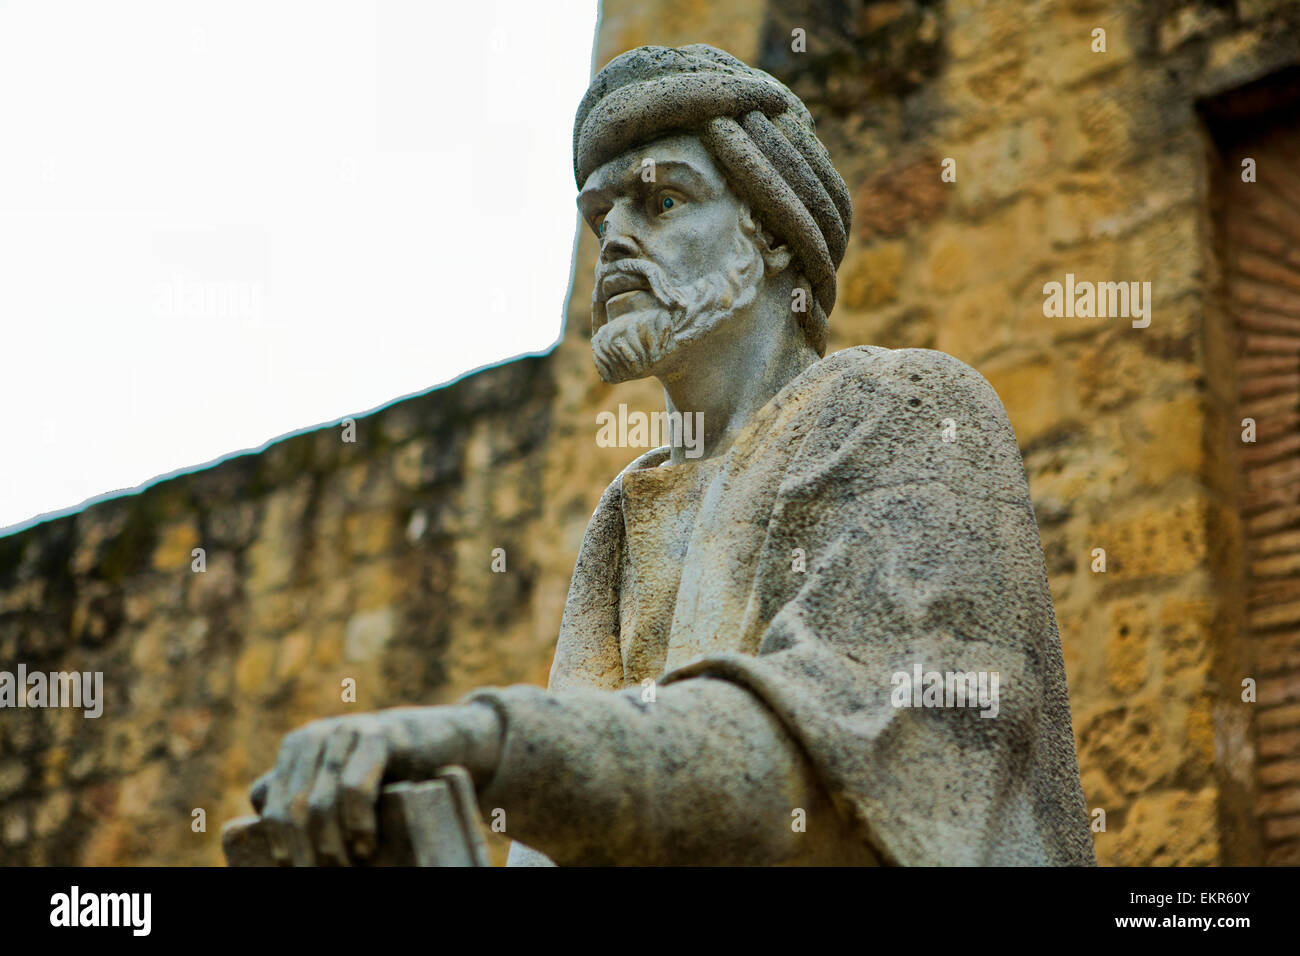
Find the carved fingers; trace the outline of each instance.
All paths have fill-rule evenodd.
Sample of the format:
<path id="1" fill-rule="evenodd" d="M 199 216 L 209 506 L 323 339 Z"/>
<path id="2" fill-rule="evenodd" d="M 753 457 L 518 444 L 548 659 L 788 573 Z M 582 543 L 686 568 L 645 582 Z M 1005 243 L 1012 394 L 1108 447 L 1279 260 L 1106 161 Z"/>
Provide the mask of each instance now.
<path id="1" fill-rule="evenodd" d="M 249 797 L 265 822 L 272 853 L 282 865 L 346 865 L 353 859 L 368 859 L 377 845 L 376 804 L 393 751 L 382 715 L 367 714 L 314 722 L 288 735 L 283 742 L 275 768 L 256 782 Z"/>
<path id="2" fill-rule="evenodd" d="M 283 865 L 344 865 L 373 858 L 379 843 L 377 807 L 382 786 L 391 781 L 430 779 L 447 765 L 465 766 L 475 781 L 488 780 L 495 773 L 500 750 L 501 727 L 494 708 L 480 704 L 451 707 L 404 708 L 317 721 L 292 732 L 283 740 L 275 768 L 255 782 L 249 795 L 254 808 L 262 817 L 274 857 Z"/>

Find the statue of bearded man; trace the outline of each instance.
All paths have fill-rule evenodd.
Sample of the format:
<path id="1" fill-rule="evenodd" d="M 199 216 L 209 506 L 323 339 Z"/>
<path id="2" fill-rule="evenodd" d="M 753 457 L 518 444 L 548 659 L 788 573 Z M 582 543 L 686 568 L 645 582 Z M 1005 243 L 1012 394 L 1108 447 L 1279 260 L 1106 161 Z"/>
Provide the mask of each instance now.
<path id="1" fill-rule="evenodd" d="M 1093 864 L 1094 858 L 1075 755 L 1061 648 L 1022 461 L 1004 409 L 988 383 L 970 367 L 938 351 L 861 346 L 825 355 L 836 277 L 850 230 L 850 198 L 799 99 L 777 80 L 710 46 L 633 49 L 601 69 L 579 107 L 573 140 L 579 208 L 601 243 L 592 308 L 594 361 L 607 383 L 654 375 L 663 385 L 668 412 L 703 421 L 702 455 L 688 456 L 681 439 L 632 461 L 604 492 L 586 531 L 568 595 L 548 686 L 479 690 L 457 706 L 399 709 L 316 722 L 285 738 L 276 768 L 255 784 L 253 798 L 282 862 L 347 864 L 375 852 L 375 802 L 385 781 L 431 779 L 450 764 L 468 769 L 483 815 L 506 820 L 513 864 Z"/>

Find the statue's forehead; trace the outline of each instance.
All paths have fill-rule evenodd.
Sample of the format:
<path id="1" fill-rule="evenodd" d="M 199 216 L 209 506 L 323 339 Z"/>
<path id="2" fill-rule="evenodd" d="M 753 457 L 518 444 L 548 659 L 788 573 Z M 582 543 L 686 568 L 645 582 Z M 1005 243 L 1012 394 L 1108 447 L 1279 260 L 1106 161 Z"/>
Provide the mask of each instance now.
<path id="1" fill-rule="evenodd" d="M 653 160 L 656 166 L 669 163 L 694 172 L 712 184 L 725 185 L 725 178 L 699 137 L 689 132 L 675 132 L 631 147 L 598 167 L 590 174 L 583 186 L 582 193 L 595 188 L 605 189 L 614 188 L 621 180 L 634 173 L 639 175 L 646 160 Z"/>

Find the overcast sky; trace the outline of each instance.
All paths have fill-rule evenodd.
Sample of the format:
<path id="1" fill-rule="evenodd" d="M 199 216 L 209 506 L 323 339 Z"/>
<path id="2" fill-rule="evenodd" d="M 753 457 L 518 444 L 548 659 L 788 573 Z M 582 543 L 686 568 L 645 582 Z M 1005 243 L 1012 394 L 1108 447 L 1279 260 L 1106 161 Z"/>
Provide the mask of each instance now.
<path id="1" fill-rule="evenodd" d="M 597 0 L 495 0 L 453 5 L 413 0 L 225 0 L 221 2 L 0 0 L 0 402 L 6 422 L 0 448 L 0 533 L 98 496 L 387 403 L 487 364 L 550 347 L 560 334 L 577 224 L 571 154 L 572 117 L 589 78 Z"/>

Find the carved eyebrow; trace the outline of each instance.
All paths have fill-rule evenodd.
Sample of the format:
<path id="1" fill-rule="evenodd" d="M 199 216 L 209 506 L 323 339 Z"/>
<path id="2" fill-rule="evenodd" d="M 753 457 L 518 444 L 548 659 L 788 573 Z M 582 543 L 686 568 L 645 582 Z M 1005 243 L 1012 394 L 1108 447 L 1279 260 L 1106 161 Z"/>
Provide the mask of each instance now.
<path id="1" fill-rule="evenodd" d="M 602 208 L 608 208 L 610 204 L 609 199 L 610 191 L 608 187 L 602 185 L 584 188 L 577 197 L 576 202 L 582 216 L 590 222 Z"/>
<path id="2" fill-rule="evenodd" d="M 657 162 L 655 168 L 656 178 L 665 173 L 670 179 L 679 180 L 686 188 L 696 191 L 705 196 L 711 196 L 714 191 L 712 187 L 705 178 L 694 166 L 687 162 L 675 160 L 668 160 L 661 162 Z"/>
<path id="3" fill-rule="evenodd" d="M 714 190 L 702 174 L 689 162 L 678 160 L 664 160 L 655 164 L 656 185 L 663 177 L 707 198 L 713 196 Z M 604 208 L 608 208 L 616 186 L 605 179 L 597 185 L 584 188 L 577 197 L 577 204 L 583 216 L 590 221 Z M 618 185 L 625 191 L 637 191 L 653 185 L 641 181 L 641 166 L 639 162 L 627 170 Z"/>

